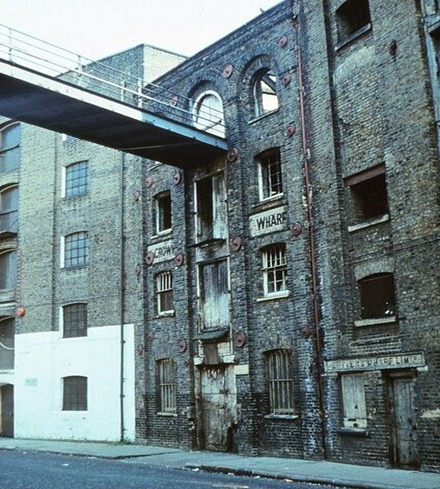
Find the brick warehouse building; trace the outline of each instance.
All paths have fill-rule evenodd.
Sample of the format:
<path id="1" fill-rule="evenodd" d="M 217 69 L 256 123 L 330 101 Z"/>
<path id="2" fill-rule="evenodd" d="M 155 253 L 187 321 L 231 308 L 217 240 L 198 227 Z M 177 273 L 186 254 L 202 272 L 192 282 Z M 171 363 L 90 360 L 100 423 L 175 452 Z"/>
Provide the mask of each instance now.
<path id="1" fill-rule="evenodd" d="M 101 323 L 102 308 L 112 310 L 109 302 L 98 304 L 95 324 L 133 324 L 133 343 L 125 346 L 133 367 L 136 416 L 135 439 L 148 443 L 216 450 L 438 470 L 440 463 L 438 276 L 438 130 L 438 66 L 440 12 L 435 1 L 395 0 L 329 0 L 325 2 L 283 2 L 154 81 L 177 94 L 161 112 L 176 119 L 176 108 L 189 108 L 194 116 L 183 121 L 227 138 L 231 149 L 226 158 L 196 161 L 179 169 L 155 162 L 136 160 L 126 181 L 124 206 L 118 202 L 115 185 L 91 212 L 98 218 L 101 207 L 123 210 L 127 227 L 124 263 L 107 263 L 120 243 L 108 217 L 96 231 L 90 258 L 106 268 L 95 288 L 114 287 L 114 267 L 124 270 L 125 290 L 132 288 L 120 323 L 115 316 Z M 29 313 L 17 322 L 16 342 L 29 331 L 36 330 L 39 300 L 32 303 L 25 295 L 18 301 Z M 57 218 L 63 233 L 78 233 L 78 211 Z M 90 175 L 91 189 L 102 189 L 108 166 Z M 37 258 L 34 273 L 49 274 L 56 284 L 59 272 L 51 263 L 45 270 Z M 35 236 L 21 224 L 18 241 L 31 248 Z M 20 205 L 39 191 L 29 177 L 28 195 L 20 186 Z M 37 287 L 22 272 L 18 290 L 34 291 Z M 73 300 L 85 301 L 94 281 L 85 277 L 82 296 Z M 63 301 L 52 296 L 45 300 L 55 310 Z M 51 328 L 41 325 L 41 331 L 59 329 L 55 319 Z M 66 295 L 78 286 L 65 284 Z M 43 152 L 44 140 L 33 142 Z"/>

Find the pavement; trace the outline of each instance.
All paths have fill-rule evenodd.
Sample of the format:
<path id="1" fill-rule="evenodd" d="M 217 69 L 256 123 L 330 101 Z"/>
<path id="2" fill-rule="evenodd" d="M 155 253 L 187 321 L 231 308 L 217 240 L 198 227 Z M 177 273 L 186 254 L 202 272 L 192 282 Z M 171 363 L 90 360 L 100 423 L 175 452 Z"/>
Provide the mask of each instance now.
<path id="1" fill-rule="evenodd" d="M 192 451 L 163 447 L 113 443 L 103 443 L 0 438 L 0 450 L 39 451 L 51 453 L 118 460 L 122 460 L 126 463 L 142 464 L 148 466 L 207 471 L 243 475 L 256 476 L 287 481 L 304 482 L 329 485 L 336 487 L 364 489 L 440 489 L 440 474 L 434 473 L 363 466 L 322 461 L 264 457 L 250 457 L 227 453 Z"/>

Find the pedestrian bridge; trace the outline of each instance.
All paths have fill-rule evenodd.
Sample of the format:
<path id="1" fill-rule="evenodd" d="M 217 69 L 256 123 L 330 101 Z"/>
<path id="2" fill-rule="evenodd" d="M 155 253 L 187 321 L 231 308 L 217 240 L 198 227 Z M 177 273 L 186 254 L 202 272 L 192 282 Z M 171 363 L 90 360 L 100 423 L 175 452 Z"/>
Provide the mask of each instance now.
<path id="1" fill-rule="evenodd" d="M 94 62 L 81 56 L 0 24 L 0 114 L 6 117 L 72 136 L 108 147 L 182 168 L 186 168 L 206 162 L 224 154 L 227 150 L 223 114 L 212 107 L 200 107 L 192 100 L 122 72 L 102 62 Z"/>

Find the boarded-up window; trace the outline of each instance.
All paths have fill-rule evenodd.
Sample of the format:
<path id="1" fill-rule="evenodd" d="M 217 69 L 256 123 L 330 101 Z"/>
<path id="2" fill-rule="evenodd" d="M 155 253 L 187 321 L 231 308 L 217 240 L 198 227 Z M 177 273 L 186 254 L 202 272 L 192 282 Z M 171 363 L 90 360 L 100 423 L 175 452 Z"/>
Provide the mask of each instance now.
<path id="1" fill-rule="evenodd" d="M 14 251 L 7 251 L 1 254 L 0 255 L 0 289 L 13 289 L 16 287 L 17 279 L 17 251 L 13 250 Z"/>
<path id="2" fill-rule="evenodd" d="M 206 264 L 200 266 L 200 299 L 202 326 L 204 328 L 220 328 L 229 326 L 230 317 L 229 316 L 229 303 L 230 297 L 228 279 L 228 266 L 227 259 L 215 262 Z"/>
<path id="3" fill-rule="evenodd" d="M 63 337 L 66 338 L 86 336 L 87 334 L 87 304 L 82 303 L 73 304 L 67 305 L 63 307 Z"/>
<path id="4" fill-rule="evenodd" d="M 176 391 L 175 368 L 174 360 L 170 359 L 165 359 L 158 361 L 158 379 L 159 401 L 159 413 L 176 413 L 177 409 L 176 400 Z"/>
<path id="5" fill-rule="evenodd" d="M 166 271 L 160 273 L 156 275 L 156 284 L 157 304 L 157 308 L 158 314 L 172 313 L 174 311 L 173 292 L 173 279 L 171 271 Z"/>
<path id="6" fill-rule="evenodd" d="M 68 411 L 85 411 L 88 409 L 87 392 L 87 377 L 75 376 L 63 378 L 63 410 Z"/>
<path id="7" fill-rule="evenodd" d="M 277 80 L 276 76 L 268 69 L 263 69 L 257 73 L 253 85 L 253 91 L 254 115 L 257 117 L 276 110 L 278 109 L 279 105 L 276 86 Z"/>
<path id="8" fill-rule="evenodd" d="M 10 187 L 0 192 L 0 232 L 9 232 L 16 233 L 18 229 L 18 186 L 13 186 L 15 187 Z"/>
<path id="9" fill-rule="evenodd" d="M 227 216 L 226 193 L 223 172 L 203 179 L 197 182 L 196 186 L 197 216 L 197 241 L 200 242 L 218 239 L 226 239 L 227 235 Z"/>
<path id="10" fill-rule="evenodd" d="M 0 173 L 7 172 L 16 169 L 20 166 L 20 148 L 21 130 L 19 124 L 14 124 L 6 127 L 0 133 Z"/>
<path id="11" fill-rule="evenodd" d="M 292 365 L 291 352 L 286 350 L 271 351 L 267 355 L 267 371 L 268 387 L 269 409 L 269 414 L 280 415 L 294 415 L 293 390 Z"/>
<path id="12" fill-rule="evenodd" d="M 5 369 L 14 369 L 15 326 L 15 322 L 14 319 L 4 319 L 0 321 L 0 370 Z"/>
<path id="13" fill-rule="evenodd" d="M 361 305 L 361 315 L 362 319 L 371 319 L 388 317 L 396 315 L 396 305 L 393 274 L 387 273 L 369 275 L 359 281 L 359 285 Z"/>
<path id="14" fill-rule="evenodd" d="M 364 378 L 363 374 L 341 375 L 342 403 L 343 401 L 343 421 L 344 427 L 359 428 L 367 428 L 366 403 L 365 399 Z"/>

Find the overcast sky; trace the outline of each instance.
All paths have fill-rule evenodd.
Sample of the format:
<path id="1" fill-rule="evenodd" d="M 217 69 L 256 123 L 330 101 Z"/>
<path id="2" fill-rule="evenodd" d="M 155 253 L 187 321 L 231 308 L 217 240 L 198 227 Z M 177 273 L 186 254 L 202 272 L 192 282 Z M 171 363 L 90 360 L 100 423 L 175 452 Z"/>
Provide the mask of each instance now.
<path id="1" fill-rule="evenodd" d="M 280 2 L 280 0 L 85 0 L 0 0 L 0 23 L 32 35 L 92 59 L 97 59 L 126 49 L 142 43 L 147 43 L 185 55 L 192 55 L 260 14 L 262 10 L 266 10 Z"/>

